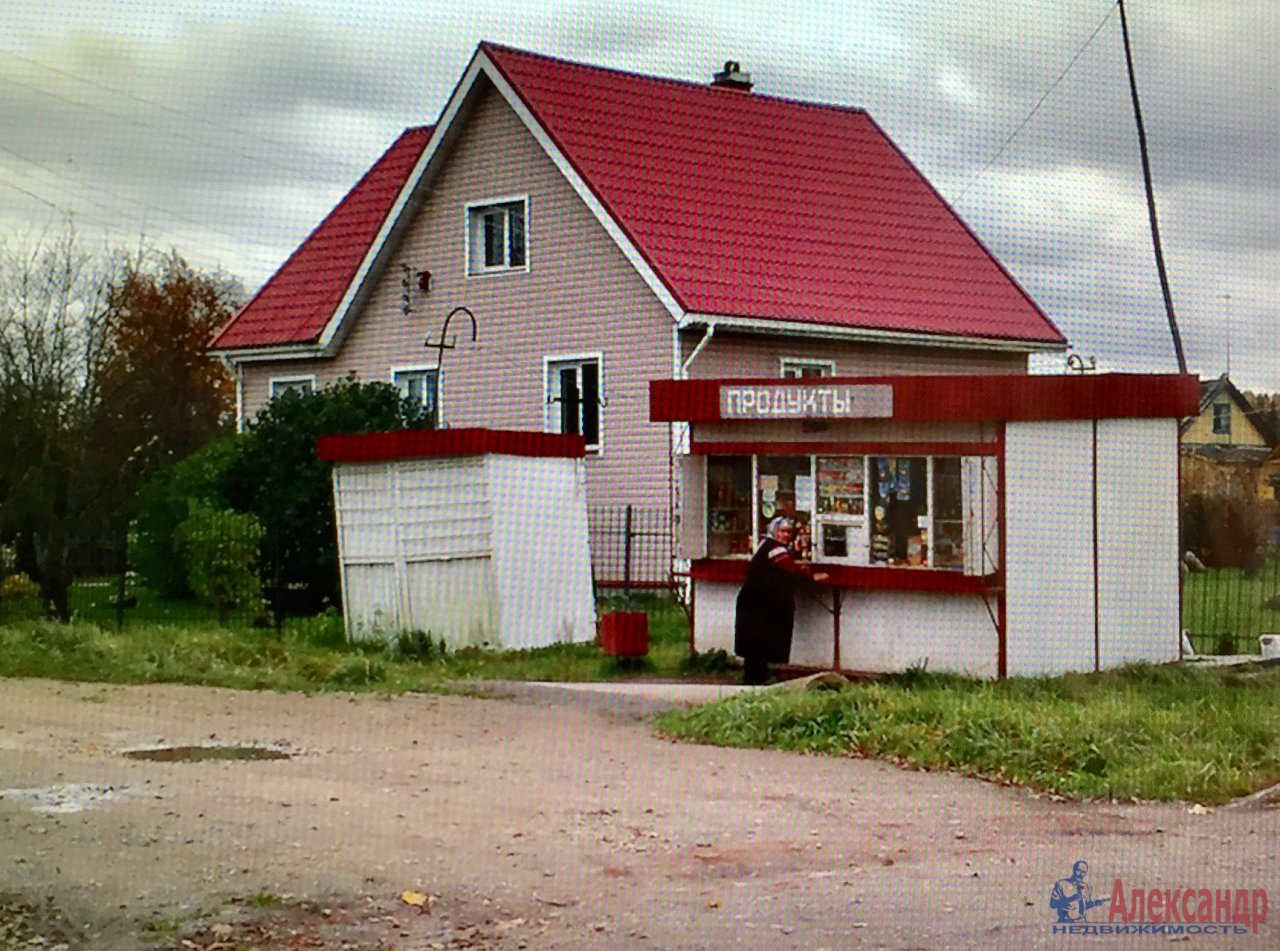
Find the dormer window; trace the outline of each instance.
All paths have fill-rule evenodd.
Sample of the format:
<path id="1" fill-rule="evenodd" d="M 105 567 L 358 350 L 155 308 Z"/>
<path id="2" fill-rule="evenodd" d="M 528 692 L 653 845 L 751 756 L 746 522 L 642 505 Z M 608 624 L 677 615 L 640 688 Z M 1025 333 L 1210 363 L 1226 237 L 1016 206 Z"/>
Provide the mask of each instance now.
<path id="1" fill-rule="evenodd" d="M 471 276 L 527 270 L 527 219 L 528 201 L 526 197 L 518 197 L 473 204 L 468 206 L 467 240 L 468 272 Z"/>

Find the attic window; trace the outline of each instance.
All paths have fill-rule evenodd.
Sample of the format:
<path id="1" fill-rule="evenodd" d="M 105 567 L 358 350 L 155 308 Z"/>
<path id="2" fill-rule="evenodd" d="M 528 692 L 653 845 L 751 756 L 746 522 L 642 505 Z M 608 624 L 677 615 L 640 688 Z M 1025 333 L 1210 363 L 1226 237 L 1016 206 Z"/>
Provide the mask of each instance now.
<path id="1" fill-rule="evenodd" d="M 468 205 L 467 235 L 468 275 L 476 275 L 527 269 L 527 198 L 522 197 Z"/>
<path id="2" fill-rule="evenodd" d="M 1229 403 L 1215 403 L 1213 406 L 1213 433 L 1217 435 L 1231 435 L 1231 408 Z"/>

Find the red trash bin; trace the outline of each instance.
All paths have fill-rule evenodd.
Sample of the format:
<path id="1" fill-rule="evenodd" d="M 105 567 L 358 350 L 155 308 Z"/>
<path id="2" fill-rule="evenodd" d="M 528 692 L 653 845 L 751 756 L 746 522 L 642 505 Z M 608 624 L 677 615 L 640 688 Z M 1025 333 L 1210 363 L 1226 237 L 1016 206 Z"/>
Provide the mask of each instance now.
<path id="1" fill-rule="evenodd" d="M 621 658 L 636 658 L 646 656 L 649 646 L 647 613 L 641 611 L 622 611 L 603 614 L 599 620 L 600 646 L 606 655 Z"/>

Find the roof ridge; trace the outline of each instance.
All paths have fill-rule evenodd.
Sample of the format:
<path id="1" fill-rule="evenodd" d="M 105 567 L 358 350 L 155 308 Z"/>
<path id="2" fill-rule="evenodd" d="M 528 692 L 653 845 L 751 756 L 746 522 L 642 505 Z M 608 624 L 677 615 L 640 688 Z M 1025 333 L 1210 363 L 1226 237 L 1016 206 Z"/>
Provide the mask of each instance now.
<path id="1" fill-rule="evenodd" d="M 537 52 L 483 39 L 479 45 L 481 50 L 511 53 L 565 66 L 601 72 L 648 82 L 674 86 L 721 95 L 736 91 L 719 89 L 709 83 L 652 74 L 629 69 L 600 65 Z M 753 90 L 748 93 L 740 93 L 746 101 L 759 101 L 806 108 L 864 115 L 870 115 L 866 107 L 833 102 L 809 100 L 757 92 Z"/>

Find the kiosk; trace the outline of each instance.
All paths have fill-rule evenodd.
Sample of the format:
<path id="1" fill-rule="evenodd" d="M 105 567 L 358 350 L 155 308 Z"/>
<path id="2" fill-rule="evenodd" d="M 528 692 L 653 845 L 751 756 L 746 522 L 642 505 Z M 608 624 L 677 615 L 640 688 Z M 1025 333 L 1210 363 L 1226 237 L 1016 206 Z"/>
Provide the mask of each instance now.
<path id="1" fill-rule="evenodd" d="M 767 520 L 782 513 L 796 520 L 802 556 L 831 577 L 816 595 L 798 597 L 791 665 L 882 673 L 918 666 L 987 677 L 1100 669 L 1137 661 L 1164 662 L 1179 658 L 1178 422 L 1198 407 L 1197 381 L 1191 376 L 1122 374 L 1046 376 L 1006 375 L 652 381 L 651 420 L 688 424 L 688 451 L 681 469 L 680 553 L 689 562 L 695 649 L 732 651 L 735 597 Z"/>

